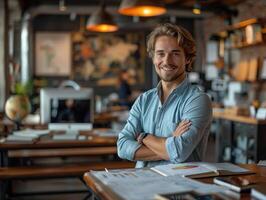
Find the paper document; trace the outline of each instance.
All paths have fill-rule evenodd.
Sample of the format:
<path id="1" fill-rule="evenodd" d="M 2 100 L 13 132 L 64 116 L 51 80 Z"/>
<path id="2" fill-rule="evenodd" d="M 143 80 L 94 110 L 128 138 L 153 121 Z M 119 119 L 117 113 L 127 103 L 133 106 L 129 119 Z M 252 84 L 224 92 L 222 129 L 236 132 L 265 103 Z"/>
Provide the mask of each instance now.
<path id="1" fill-rule="evenodd" d="M 13 135 L 9 135 L 4 139 L 7 141 L 21 141 L 28 142 L 32 142 L 36 140 L 37 140 L 38 137 L 29 137 L 21 136 Z"/>
<path id="2" fill-rule="evenodd" d="M 195 163 L 188 163 L 184 164 L 175 164 L 161 165 L 154 167 L 151 168 L 151 169 L 164 176 L 169 176 L 176 175 L 187 176 L 196 174 L 209 173 L 213 172 L 214 171 L 208 168 L 207 168 Z"/>
<path id="3" fill-rule="evenodd" d="M 121 170 L 99 171 L 91 171 L 90 173 L 108 187 L 112 192 L 120 198 L 117 199 L 136 200 L 144 199 L 147 200 L 153 200 L 156 194 L 173 193 L 181 193 L 191 191 L 195 191 L 201 194 L 210 193 L 222 192 L 226 193 L 226 189 L 222 187 L 212 184 L 207 184 L 184 177 L 178 175 L 165 177 L 158 174 L 149 169 L 142 168 L 144 169 L 131 169 Z"/>
<path id="4" fill-rule="evenodd" d="M 91 172 L 94 176 L 100 180 L 105 184 L 107 184 L 111 182 L 118 182 L 137 181 L 143 181 L 147 180 L 147 178 L 161 177 L 162 176 L 148 168 L 142 168 L 140 169 L 134 168 L 130 169 L 116 170 L 102 171 L 91 171 Z"/>
<path id="5" fill-rule="evenodd" d="M 44 130 L 28 129 L 24 129 L 26 130 L 14 131 L 13 130 L 13 135 L 18 136 L 25 137 L 38 138 L 40 136 L 49 134 L 49 130 Z"/>
<path id="6" fill-rule="evenodd" d="M 213 170 L 216 171 L 227 171 L 229 173 L 240 173 L 238 174 L 246 173 L 250 172 L 250 171 L 244 168 L 238 166 L 231 163 L 204 163 L 203 161 L 202 166 L 208 167 L 208 168 Z"/>

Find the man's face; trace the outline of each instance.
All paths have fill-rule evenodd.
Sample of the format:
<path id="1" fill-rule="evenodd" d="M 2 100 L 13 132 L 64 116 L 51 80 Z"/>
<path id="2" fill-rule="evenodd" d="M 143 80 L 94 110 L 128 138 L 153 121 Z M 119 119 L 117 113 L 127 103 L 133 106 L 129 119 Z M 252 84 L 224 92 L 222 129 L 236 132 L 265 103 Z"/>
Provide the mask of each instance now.
<path id="1" fill-rule="evenodd" d="M 155 66 L 156 71 L 158 75 L 161 79 L 162 80 L 166 82 L 178 82 L 185 78 L 185 70 L 186 60 L 184 50 L 179 46 L 177 41 L 176 38 L 168 36 L 159 36 L 156 40 L 155 45 L 155 49 L 154 53 L 153 62 Z"/>

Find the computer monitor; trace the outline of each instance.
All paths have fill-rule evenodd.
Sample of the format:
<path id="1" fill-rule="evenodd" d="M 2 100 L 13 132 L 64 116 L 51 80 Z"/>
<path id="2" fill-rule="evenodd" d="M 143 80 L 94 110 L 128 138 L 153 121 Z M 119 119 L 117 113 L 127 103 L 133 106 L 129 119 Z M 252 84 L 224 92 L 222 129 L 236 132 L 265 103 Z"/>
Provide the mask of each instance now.
<path id="1" fill-rule="evenodd" d="M 41 122 L 42 124 L 55 123 L 88 123 L 93 124 L 94 108 L 94 97 L 92 88 L 84 88 L 77 90 L 70 88 L 43 88 L 40 92 L 40 102 L 41 102 L 40 106 Z"/>

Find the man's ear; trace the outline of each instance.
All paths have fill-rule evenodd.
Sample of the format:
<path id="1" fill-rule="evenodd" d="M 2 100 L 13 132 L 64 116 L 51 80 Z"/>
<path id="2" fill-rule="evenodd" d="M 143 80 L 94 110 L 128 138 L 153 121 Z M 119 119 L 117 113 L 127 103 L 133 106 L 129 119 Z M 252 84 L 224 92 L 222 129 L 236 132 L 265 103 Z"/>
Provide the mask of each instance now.
<path id="1" fill-rule="evenodd" d="M 186 58 L 186 62 L 184 63 L 189 64 L 190 64 L 191 60 L 190 58 Z"/>

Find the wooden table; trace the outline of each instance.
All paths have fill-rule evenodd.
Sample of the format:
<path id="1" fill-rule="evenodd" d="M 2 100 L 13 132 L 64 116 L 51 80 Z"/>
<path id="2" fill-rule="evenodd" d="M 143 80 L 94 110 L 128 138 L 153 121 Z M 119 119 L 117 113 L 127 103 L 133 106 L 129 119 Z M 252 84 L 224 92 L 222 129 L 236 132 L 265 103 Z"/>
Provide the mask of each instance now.
<path id="1" fill-rule="evenodd" d="M 118 198 L 116 194 L 114 194 L 110 188 L 92 176 L 91 176 L 89 172 L 86 172 L 83 177 L 88 187 L 92 189 L 96 196 L 103 200 L 111 200 L 116 199 Z M 266 182 L 266 167 L 260 167 L 254 164 L 243 164 L 239 166 L 249 169 L 257 174 L 251 175 L 242 175 L 249 178 L 255 179 L 259 182 Z M 246 193 L 240 196 L 242 200 L 247 200 L 251 199 L 251 198 L 250 194 Z M 213 182 L 213 178 L 206 178 L 202 179 L 196 179 L 206 183 L 211 183 Z M 162 187 L 167 187 L 165 186 L 164 186 Z"/>
<path id="2" fill-rule="evenodd" d="M 81 155 L 79 156 L 94 155 L 105 155 L 116 154 L 116 142 L 117 138 L 113 136 L 104 137 L 100 136 L 94 135 L 90 132 L 88 132 L 89 137 L 85 140 L 52 140 L 51 135 L 45 136 L 39 140 L 32 142 L 22 142 L 24 141 L 8 142 L 4 141 L 0 142 L 0 167 L 8 166 L 8 159 L 11 155 L 11 157 L 48 157 L 71 156 L 76 156 Z M 33 149 L 35 151 L 29 151 Z"/>
<path id="3" fill-rule="evenodd" d="M 260 120 L 247 116 L 241 116 L 237 115 L 229 114 L 225 112 L 221 112 L 213 111 L 214 122 L 213 122 L 216 126 L 215 134 L 216 136 L 216 162 L 221 162 L 244 163 L 256 163 L 260 160 L 266 160 L 266 147 L 265 143 L 266 139 L 266 120 Z"/>
<path id="4" fill-rule="evenodd" d="M 245 123 L 258 125 L 259 124 L 266 124 L 266 120 L 257 119 L 253 117 L 247 116 L 237 115 L 233 114 L 229 114 L 225 112 L 221 111 L 214 111 L 213 113 L 213 117 L 219 119 L 223 119 L 232 121 Z"/>
<path id="5" fill-rule="evenodd" d="M 126 162 L 119 159 L 118 160 L 116 144 L 117 137 L 113 136 L 104 137 L 95 135 L 91 132 L 81 132 L 80 134 L 86 135 L 88 136 L 86 140 L 52 140 L 52 135 L 42 136 L 39 140 L 32 142 L 24 142 L 18 141 L 14 142 L 0 141 L 0 199 L 4 199 L 6 198 L 8 182 L 15 179 L 47 178 L 62 177 L 60 178 L 69 177 L 81 177 L 87 170 L 102 170 L 105 168 L 125 168 L 134 167 L 134 162 Z M 29 158 L 64 157 L 75 157 L 77 156 L 83 156 L 93 158 L 97 157 L 97 159 L 90 159 L 88 162 L 79 164 L 75 163 L 70 165 L 69 163 L 58 165 L 51 165 L 37 166 L 33 165 L 29 166 L 24 166 L 18 163 L 10 165 L 10 158 L 21 158 L 19 159 Z"/>

